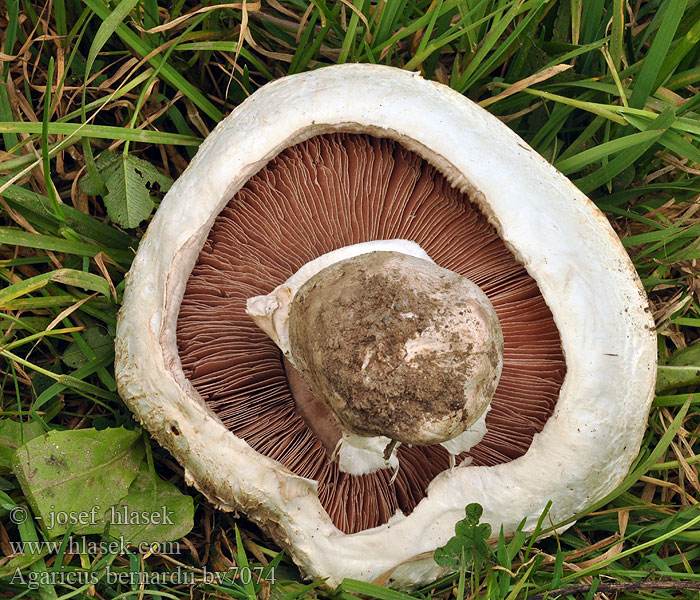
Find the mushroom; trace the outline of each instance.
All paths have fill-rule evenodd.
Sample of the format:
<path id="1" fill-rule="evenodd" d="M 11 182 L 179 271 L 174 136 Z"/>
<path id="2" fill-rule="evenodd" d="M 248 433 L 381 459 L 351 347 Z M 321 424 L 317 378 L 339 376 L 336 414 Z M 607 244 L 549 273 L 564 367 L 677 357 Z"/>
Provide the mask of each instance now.
<path id="1" fill-rule="evenodd" d="M 605 496 L 622 480 L 638 450 L 652 397 L 656 363 L 655 336 L 644 292 L 628 256 L 601 212 L 565 178 L 494 117 L 450 89 L 392 67 L 344 65 L 281 79 L 260 89 L 218 125 L 165 198 L 142 241 L 129 274 L 117 330 L 117 375 L 120 394 L 141 421 L 184 467 L 186 479 L 221 510 L 241 510 L 283 546 L 309 577 L 325 577 L 331 586 L 348 576 L 370 581 L 389 571 L 392 586 L 407 588 L 434 580 L 442 571 L 428 553 L 447 542 L 467 503 L 480 502 L 485 520 L 509 533 L 524 519 L 530 531 L 550 499 L 553 522 L 563 521 Z M 449 406 L 411 409 L 411 427 L 389 426 L 398 413 L 379 406 L 363 414 L 362 364 L 393 359 L 397 347 L 420 353 L 419 339 L 436 320 L 394 304 L 419 288 L 405 282 L 394 297 L 369 296 L 367 319 L 414 325 L 393 347 L 384 340 L 342 350 L 344 373 L 339 380 L 326 360 L 333 326 L 345 327 L 343 289 L 353 288 L 350 305 L 361 297 L 359 271 L 376 268 L 372 261 L 415 279 L 420 271 L 431 289 L 445 276 L 455 294 L 474 297 L 484 335 L 477 340 L 491 357 L 479 369 L 483 394 L 464 393 L 476 381 L 455 376 L 436 356 L 428 371 L 446 376 Z M 440 318 L 455 319 L 455 345 L 468 345 L 464 315 L 446 313 Z M 462 357 L 451 365 L 459 372 L 470 359 Z M 430 344 L 444 345 L 446 339 L 428 335 Z"/>

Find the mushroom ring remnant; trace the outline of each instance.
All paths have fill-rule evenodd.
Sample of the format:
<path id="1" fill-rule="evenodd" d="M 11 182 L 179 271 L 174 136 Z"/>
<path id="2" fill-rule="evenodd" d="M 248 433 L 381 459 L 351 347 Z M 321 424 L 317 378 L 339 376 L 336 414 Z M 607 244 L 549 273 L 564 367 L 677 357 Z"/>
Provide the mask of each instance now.
<path id="1" fill-rule="evenodd" d="M 261 88 L 218 125 L 163 200 L 142 241 L 129 274 L 117 328 L 116 371 L 120 393 L 137 417 L 184 467 L 186 479 L 220 509 L 242 511 L 283 546 L 308 577 L 325 577 L 331 586 L 347 577 L 371 581 L 388 572 L 390 585 L 407 588 L 429 582 L 443 572 L 429 554 L 448 541 L 469 502 L 482 504 L 484 519 L 508 534 L 524 519 L 530 531 L 550 500 L 552 521 L 566 520 L 607 495 L 624 477 L 639 448 L 653 392 L 656 363 L 655 336 L 646 298 L 630 260 L 606 219 L 584 195 L 500 121 L 452 90 L 404 71 L 372 65 L 343 65 L 285 78 Z M 244 312 L 246 298 L 268 294 L 316 257 L 355 243 L 395 239 L 416 241 L 438 265 L 465 276 L 483 289 L 496 310 L 503 334 L 503 371 L 485 422 L 488 433 L 451 470 L 443 445 L 401 445 L 395 481 L 389 468 L 362 475 L 342 474 L 321 443 L 299 453 L 306 440 L 317 440 L 294 409 L 292 370 L 285 373 L 278 349 Z M 493 438 L 541 419 L 535 431 L 515 442 L 518 452 L 500 448 Z M 509 403 L 518 396 L 554 398 L 546 416 L 529 405 Z M 206 324 L 211 307 L 234 318 Z M 327 430 L 340 441 L 343 434 L 330 419 Z M 272 437 L 267 424 L 279 425 Z"/>

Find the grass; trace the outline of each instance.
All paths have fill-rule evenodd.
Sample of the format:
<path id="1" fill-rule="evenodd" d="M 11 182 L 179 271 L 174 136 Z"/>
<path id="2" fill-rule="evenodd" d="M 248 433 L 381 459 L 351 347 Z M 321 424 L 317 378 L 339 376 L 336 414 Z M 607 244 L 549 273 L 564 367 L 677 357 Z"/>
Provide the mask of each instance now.
<path id="1" fill-rule="evenodd" d="M 148 220 L 132 228 L 119 227 L 109 210 L 110 181 L 98 164 L 107 149 L 126 159 L 140 158 L 174 180 L 216 122 L 267 81 L 334 63 L 371 62 L 418 70 L 488 108 L 584 190 L 608 216 L 632 258 L 649 297 L 658 332 L 659 384 L 639 458 L 624 485 L 565 532 L 538 542 L 523 534 L 495 539 L 494 555 L 465 580 L 450 576 L 410 595 L 351 580 L 332 593 L 302 579 L 291 562 L 246 521 L 216 511 L 184 483 L 182 470 L 160 447 L 152 447 L 152 466 L 159 475 L 195 496 L 195 527 L 181 542 L 182 554 L 69 554 L 67 550 L 14 558 L 10 541 L 42 539 L 32 520 L 12 525 L 9 511 L 26 500 L 11 469 L 0 476 L 0 596 L 10 598 L 187 598 L 192 597 L 233 598 L 501 598 L 696 598 L 700 584 L 700 537 L 698 461 L 700 358 L 700 243 L 700 2 L 696 0 L 650 1 L 584 0 L 351 0 L 340 2 L 288 0 L 220 5 L 210 2 L 139 0 L 55 0 L 46 3 L 6 0 L 0 19 L 3 41 L 0 77 L 0 211 L 0 344 L 1 418 L 41 430 L 116 427 L 132 420 L 115 390 L 112 343 L 125 274 Z M 172 570 L 191 566 L 198 585 L 140 584 L 138 574 Z M 207 581 L 207 573 L 239 569 L 238 579 Z M 57 583 L 44 575 L 62 570 L 75 574 L 73 583 Z M 260 569 L 260 581 L 246 581 L 240 568 Z M 157 204 L 163 190 L 139 181 Z M 108 581 L 107 567 L 124 578 Z"/>

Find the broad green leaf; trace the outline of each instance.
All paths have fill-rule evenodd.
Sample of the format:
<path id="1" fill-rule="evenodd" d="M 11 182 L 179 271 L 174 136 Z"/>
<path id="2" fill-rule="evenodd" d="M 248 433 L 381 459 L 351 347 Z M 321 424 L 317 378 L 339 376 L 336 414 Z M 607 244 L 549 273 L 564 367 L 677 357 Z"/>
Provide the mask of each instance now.
<path id="1" fill-rule="evenodd" d="M 128 494 L 117 505 L 110 508 L 105 515 L 105 520 L 112 523 L 109 530 L 111 536 L 123 538 L 127 542 L 131 544 L 155 543 L 176 540 L 188 534 L 193 526 L 194 504 L 192 497 L 181 492 L 173 485 L 150 473 L 147 465 L 144 461 L 137 477 L 130 486 Z"/>
<path id="2" fill-rule="evenodd" d="M 683 365 L 700 364 L 700 342 L 696 342 L 696 343 L 686 348 L 684 348 L 674 352 L 668 364 L 678 366 Z"/>
<path id="3" fill-rule="evenodd" d="M 18 448 L 27 442 L 43 434 L 44 430 L 40 424 L 34 421 L 20 422 L 9 419 L 2 419 L 0 422 L 0 469 L 10 469 L 13 456 Z"/>
<path id="4" fill-rule="evenodd" d="M 114 342 L 112 337 L 97 327 L 91 327 L 84 332 L 84 340 L 93 351 L 95 355 L 99 355 L 113 348 Z M 72 342 L 63 354 L 63 362 L 69 367 L 76 369 L 82 367 L 88 363 L 90 359 L 81 350 L 77 342 Z"/>
<path id="5" fill-rule="evenodd" d="M 104 430 L 88 429 L 49 432 L 28 442 L 16 451 L 13 462 L 13 468 L 27 500 L 45 532 L 51 537 L 63 535 L 71 525 L 73 533 L 101 533 L 104 529 L 104 513 L 110 507 L 116 504 L 127 495 L 130 486 L 138 473 L 144 454 L 140 431 L 131 431 L 122 427 Z"/>
<path id="6" fill-rule="evenodd" d="M 477 525 L 483 513 L 483 508 L 479 504 L 473 503 L 467 506 L 465 510 L 466 514 L 466 518 L 465 521 L 470 525 Z"/>
<path id="7" fill-rule="evenodd" d="M 659 365 L 656 387 L 657 391 L 697 384 L 700 383 L 700 343 L 696 343 L 689 347 L 675 352 L 666 365 Z"/>
<path id="8" fill-rule="evenodd" d="M 656 390 L 661 391 L 673 388 L 699 384 L 700 382 L 700 361 L 698 364 L 686 366 L 659 366 L 657 378 Z"/>

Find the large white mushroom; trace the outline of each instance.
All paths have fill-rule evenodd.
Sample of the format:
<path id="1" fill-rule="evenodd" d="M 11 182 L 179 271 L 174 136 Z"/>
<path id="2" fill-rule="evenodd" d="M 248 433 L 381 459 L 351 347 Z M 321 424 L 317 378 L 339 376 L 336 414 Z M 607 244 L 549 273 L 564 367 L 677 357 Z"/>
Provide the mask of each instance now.
<path id="1" fill-rule="evenodd" d="M 217 126 L 163 201 L 140 246 L 130 272 L 118 324 L 116 367 L 119 391 L 136 416 L 185 468 L 186 479 L 220 509 L 244 512 L 286 549 L 306 574 L 337 584 L 346 576 L 370 581 L 391 570 L 390 584 L 408 588 L 437 578 L 442 569 L 427 555 L 450 538 L 468 503 L 481 503 L 486 521 L 509 532 L 525 518 L 530 531 L 550 499 L 552 520 L 565 520 L 606 495 L 622 480 L 638 450 L 652 396 L 656 364 L 655 337 L 644 291 L 620 242 L 601 212 L 574 186 L 497 119 L 452 90 L 411 73 L 381 66 L 345 65 L 281 79 L 260 89 Z M 407 290 L 449 279 L 451 293 L 479 298 L 470 310 L 484 313 L 468 327 L 450 299 L 435 314 L 454 327 L 456 350 L 469 346 L 476 354 L 443 360 L 454 348 L 434 333 L 439 319 L 388 302 L 386 325 L 398 316 L 417 327 L 399 339 L 404 369 L 411 375 L 429 372 L 426 386 L 447 373 L 444 390 L 460 389 L 463 396 L 427 416 L 411 404 L 411 427 L 405 428 L 373 395 L 371 415 L 348 400 L 375 388 L 370 361 L 389 356 L 386 339 L 360 348 L 362 378 L 350 367 L 339 381 L 324 353 L 337 346 L 328 332 L 343 325 L 344 308 L 358 302 L 356 274 L 373 268 L 369 260 L 380 260 L 379 272 L 390 272 L 395 260 L 411 277 L 397 276 Z M 490 434 L 508 429 L 508 414 L 516 421 L 529 409 L 507 404 L 514 385 L 531 385 L 531 398 L 552 396 L 539 425 L 499 456 Z M 244 333 L 228 342 L 225 320 L 202 325 L 212 303 Z M 383 495 L 359 507 L 333 495 L 352 489 Z M 264 439 L 275 421 L 297 424 L 286 437 Z M 325 178 L 334 181 L 335 197 L 322 199 L 312 187 Z M 515 292 L 498 268 L 507 262 L 518 272 Z M 385 183 L 371 184 L 352 170 L 361 163 Z M 284 166 L 294 163 L 312 178 L 285 175 Z M 280 417 L 255 412 L 269 405 L 287 407 Z M 251 222 L 254 208 L 266 224 L 263 236 Z M 486 240 L 487 251 L 471 255 L 477 237 Z M 435 359 L 429 367 L 412 368 L 428 353 Z M 343 302 L 344 285 L 356 287 L 352 301 Z M 333 312 L 322 335 L 313 324 Z M 314 202 L 328 202 L 324 214 L 315 214 Z M 301 226 L 302 220 L 320 227 L 316 235 Z M 316 440 L 313 451 L 298 450 L 310 438 Z M 466 372 L 481 373 L 479 383 L 461 376 Z M 469 332 L 481 328 L 486 335 L 469 341 Z M 408 189 L 394 213 L 388 205 Z M 471 234 L 461 233 L 462 222 L 471 219 Z M 264 345 L 260 351 L 244 345 L 249 339 Z M 284 399 L 272 388 L 281 385 L 288 391 Z M 484 289 L 474 291 L 463 274 Z M 285 198 L 295 197 L 293 215 Z M 406 188 L 410 168 L 417 173 Z M 525 362 L 539 352 L 534 367 Z"/>

